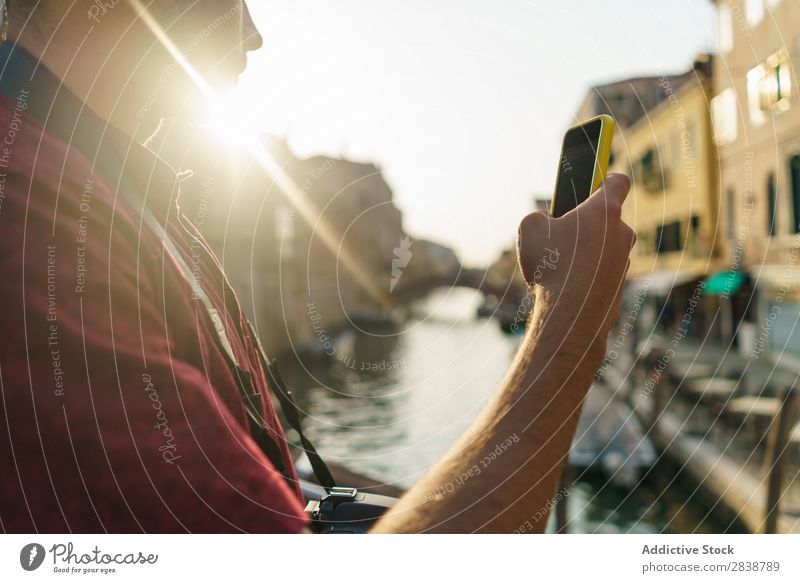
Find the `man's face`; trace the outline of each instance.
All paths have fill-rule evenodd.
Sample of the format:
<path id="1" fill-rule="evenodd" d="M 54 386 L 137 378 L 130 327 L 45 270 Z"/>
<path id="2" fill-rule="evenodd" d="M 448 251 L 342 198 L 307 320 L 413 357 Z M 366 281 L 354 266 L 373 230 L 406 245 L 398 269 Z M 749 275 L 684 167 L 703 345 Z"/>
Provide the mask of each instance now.
<path id="1" fill-rule="evenodd" d="M 151 13 L 175 45 L 186 57 L 193 67 L 217 89 L 224 89 L 236 84 L 247 63 L 247 53 L 260 47 L 262 40 L 251 18 L 245 0 L 171 0 L 151 3 Z"/>
<path id="2" fill-rule="evenodd" d="M 247 53 L 260 47 L 262 40 L 252 21 L 244 0 L 158 0 L 149 4 L 148 13 L 178 51 L 182 53 L 191 66 L 217 91 L 222 91 L 236 84 L 247 63 Z M 129 80 L 132 87 L 137 87 L 138 114 L 141 119 L 151 121 L 176 116 L 194 118 L 204 115 L 206 102 L 195 81 L 183 69 L 163 43 L 155 38 L 142 18 L 141 34 L 135 34 L 127 39 L 128 49 L 122 49 L 122 53 L 141 55 L 142 63 Z M 131 2 L 135 10 L 137 2 Z"/>

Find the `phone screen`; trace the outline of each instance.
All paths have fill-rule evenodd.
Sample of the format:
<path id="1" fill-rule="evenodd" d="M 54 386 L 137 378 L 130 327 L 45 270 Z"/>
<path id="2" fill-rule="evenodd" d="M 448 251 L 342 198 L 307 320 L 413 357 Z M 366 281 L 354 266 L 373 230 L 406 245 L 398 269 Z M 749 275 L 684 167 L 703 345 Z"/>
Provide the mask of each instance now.
<path id="1" fill-rule="evenodd" d="M 560 217 L 576 207 L 588 198 L 592 192 L 592 185 L 601 129 L 602 121 L 598 119 L 578 127 L 570 129 L 565 135 L 559 167 L 553 211 L 553 217 Z"/>

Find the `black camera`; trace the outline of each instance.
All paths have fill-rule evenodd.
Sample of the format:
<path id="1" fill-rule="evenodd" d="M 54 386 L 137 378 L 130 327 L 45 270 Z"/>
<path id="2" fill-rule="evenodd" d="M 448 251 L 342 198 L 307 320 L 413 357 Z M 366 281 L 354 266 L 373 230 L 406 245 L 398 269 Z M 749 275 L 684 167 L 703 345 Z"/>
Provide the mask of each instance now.
<path id="1" fill-rule="evenodd" d="M 348 487 L 334 487 L 327 490 L 319 500 L 310 500 L 307 504 L 305 511 L 311 516 L 313 531 L 323 534 L 335 534 L 339 533 L 360 534 L 367 533 L 383 514 L 394 505 L 396 499 L 388 496 L 359 492 L 356 488 Z"/>

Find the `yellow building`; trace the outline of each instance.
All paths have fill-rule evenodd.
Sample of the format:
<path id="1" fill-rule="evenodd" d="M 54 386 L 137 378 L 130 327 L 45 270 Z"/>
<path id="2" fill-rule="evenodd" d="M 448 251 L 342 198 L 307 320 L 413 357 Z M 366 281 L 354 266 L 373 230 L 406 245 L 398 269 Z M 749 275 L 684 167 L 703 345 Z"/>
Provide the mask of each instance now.
<path id="1" fill-rule="evenodd" d="M 637 243 L 632 253 L 629 278 L 647 278 L 665 289 L 699 279 L 717 269 L 718 210 L 716 156 L 711 139 L 711 126 L 708 104 L 709 79 L 707 61 L 699 61 L 689 79 L 674 88 L 668 77 L 661 77 L 659 84 L 666 97 L 632 125 L 620 128 L 615 137 L 611 170 L 628 174 L 632 181 L 631 190 L 623 208 L 623 218 L 637 233 Z"/>
<path id="2" fill-rule="evenodd" d="M 722 231 L 725 241 L 724 258 L 732 269 L 748 274 L 756 284 L 757 293 L 750 309 L 742 315 L 740 342 L 749 345 L 750 350 L 800 363 L 800 327 L 795 327 L 800 311 L 800 277 L 797 269 L 800 241 L 800 101 L 797 82 L 800 58 L 800 3 L 790 0 L 721 0 L 716 2 L 718 56 L 715 60 L 712 107 L 714 126 L 714 139 L 719 150 Z"/>
<path id="3" fill-rule="evenodd" d="M 629 299 L 646 289 L 637 326 L 644 330 L 652 330 L 656 324 L 663 330 L 671 329 L 691 302 L 701 303 L 703 308 L 695 310 L 690 333 L 698 334 L 706 332 L 709 325 L 718 326 L 717 319 L 704 317 L 718 308 L 718 298 L 703 293 L 704 289 L 699 283 L 720 270 L 718 172 L 708 101 L 711 90 L 711 58 L 702 54 L 689 70 L 680 74 L 636 77 L 593 86 L 579 107 L 578 118 L 582 120 L 601 113 L 611 114 L 617 121 L 609 171 L 626 173 L 632 180 L 631 189 L 623 209 L 623 218 L 637 233 L 637 242 L 632 252 L 627 295 Z"/>

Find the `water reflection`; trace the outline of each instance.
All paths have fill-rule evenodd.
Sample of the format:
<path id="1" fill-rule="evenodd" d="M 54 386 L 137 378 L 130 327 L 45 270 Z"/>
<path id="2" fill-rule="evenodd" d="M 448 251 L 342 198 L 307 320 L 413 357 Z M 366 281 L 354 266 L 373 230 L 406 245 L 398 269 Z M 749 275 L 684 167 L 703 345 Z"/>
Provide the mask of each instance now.
<path id="1" fill-rule="evenodd" d="M 677 465 L 662 456 L 635 489 L 625 488 L 607 481 L 604 477 L 594 472 L 585 472 L 570 488 L 568 499 L 569 532 L 586 533 L 680 533 L 711 534 L 723 533 L 742 534 L 748 532 L 736 517 L 727 513 L 703 489 L 695 488 L 691 481 Z M 555 530 L 552 520 L 548 530 Z"/>
<path id="2" fill-rule="evenodd" d="M 285 375 L 295 388 L 300 404 L 311 415 L 306 421 L 309 434 L 324 455 L 352 468 L 405 487 L 414 483 L 421 473 L 437 460 L 473 420 L 507 369 L 518 339 L 503 335 L 494 320 L 475 320 L 474 315 L 480 299 L 474 291 L 455 289 L 432 295 L 426 302 L 415 307 L 415 316 L 396 333 L 349 332 L 337 340 L 335 354 L 326 362 L 305 362 L 305 370 L 294 366 Z"/>

